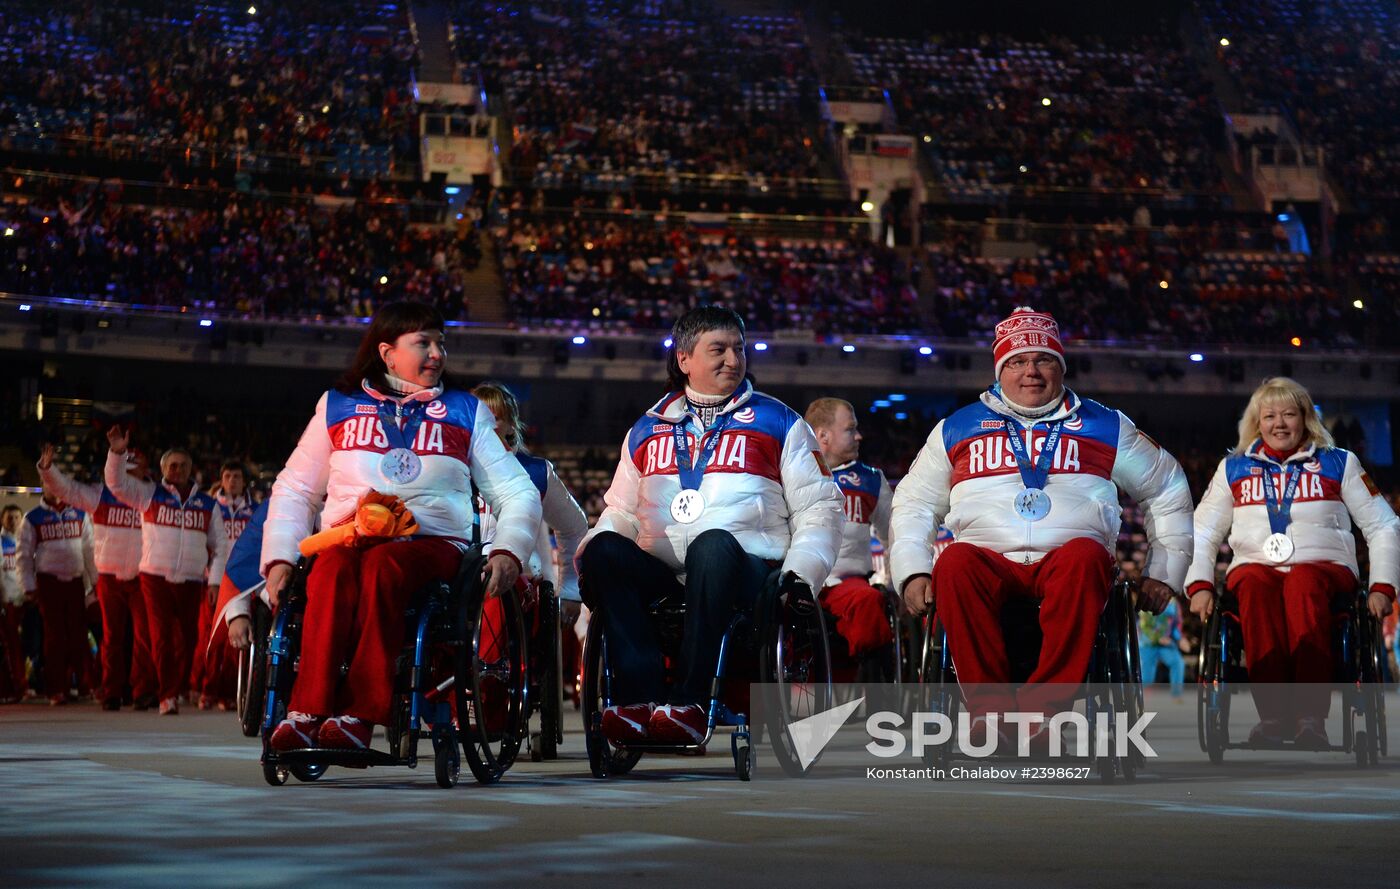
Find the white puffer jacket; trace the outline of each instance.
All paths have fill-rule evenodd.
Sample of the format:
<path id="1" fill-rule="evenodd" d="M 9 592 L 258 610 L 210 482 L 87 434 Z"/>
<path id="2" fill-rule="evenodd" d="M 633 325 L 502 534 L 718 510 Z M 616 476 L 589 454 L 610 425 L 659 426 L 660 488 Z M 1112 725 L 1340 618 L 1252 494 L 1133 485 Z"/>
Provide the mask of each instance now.
<path id="1" fill-rule="evenodd" d="M 93 518 L 96 568 L 100 574 L 111 575 L 122 582 L 137 577 L 142 549 L 142 538 L 140 514 L 135 508 L 124 503 L 102 483 L 79 483 L 51 465 L 48 469 L 40 469 L 41 480 L 45 491 L 52 491 L 61 499 L 87 512 Z"/>
<path id="2" fill-rule="evenodd" d="M 1358 569 L 1352 526 L 1353 518 L 1360 527 L 1369 547 L 1370 588 L 1380 587 L 1392 597 L 1400 580 L 1400 521 L 1353 454 L 1343 449 L 1308 446 L 1280 462 L 1267 454 L 1258 440 L 1243 454 L 1232 454 L 1221 461 L 1195 513 L 1195 550 L 1187 584 L 1214 586 L 1216 557 L 1227 534 L 1233 557 L 1228 570 L 1247 564 L 1261 564 L 1288 570 L 1291 565 L 1309 562 L 1330 562 L 1345 566 L 1356 576 Z M 1272 562 L 1263 552 L 1263 544 L 1272 532 L 1263 487 L 1271 479 L 1275 486 L 1276 502 L 1282 502 L 1284 467 L 1293 465 L 1302 467 L 1286 533 L 1295 546 L 1292 556 L 1282 564 Z"/>
<path id="3" fill-rule="evenodd" d="M 470 541 L 474 510 L 470 488 L 473 480 L 497 514 L 496 548 L 524 562 L 532 550 L 541 515 L 540 499 L 527 473 L 498 440 L 492 413 L 470 393 L 434 388 L 401 400 L 390 399 L 367 386 L 351 396 L 332 389 L 320 398 L 314 415 L 272 489 L 261 554 L 262 574 L 274 561 L 297 562 L 299 542 L 311 533 L 318 513 L 325 528 L 351 521 L 360 497 L 371 490 L 400 497 L 417 520 L 420 535 Z M 422 418 L 411 447 L 422 459 L 418 478 L 402 484 L 389 481 L 380 471 L 381 457 L 392 449 L 379 419 L 379 405 L 387 403 L 398 412 L 421 412 Z"/>
<path id="4" fill-rule="evenodd" d="M 957 540 L 997 552 L 1014 561 L 1032 564 L 1071 539 L 1089 536 L 1113 552 L 1121 523 L 1118 487 L 1143 506 L 1150 551 L 1144 574 L 1180 591 L 1189 565 L 1192 529 L 1192 503 L 1186 478 L 1178 462 L 1122 414 L 1067 391 L 1057 409 L 1033 421 L 1019 416 L 991 389 L 975 404 L 963 408 L 938 423 L 895 493 L 891 526 L 891 575 L 899 590 L 915 575 L 932 573 L 934 535 L 941 521 Z M 1014 497 L 1025 488 L 1003 422 L 1010 417 L 1032 440 L 1028 453 L 1038 459 L 1049 422 L 1065 421 L 1045 489 L 1052 502 L 1050 513 L 1037 523 L 1020 518 L 1013 508 Z"/>
<path id="5" fill-rule="evenodd" d="M 228 548 L 220 511 L 214 497 L 201 491 L 194 484 L 186 498 L 169 484 L 136 478 L 128 474 L 125 455 L 109 451 L 104 473 L 107 488 L 121 501 L 141 513 L 142 549 L 140 572 L 164 578 L 174 583 L 201 581 L 217 586 L 221 581 Z"/>
<path id="6" fill-rule="evenodd" d="M 688 525 L 673 520 L 669 505 L 681 489 L 675 454 L 674 425 L 686 424 L 691 455 L 698 455 L 702 428 L 682 392 L 669 393 L 635 424 L 623 442 L 620 461 L 604 501 L 608 505 L 577 551 L 581 554 L 595 535 L 610 530 L 634 540 L 643 549 L 681 573 L 689 543 L 709 529 L 730 531 L 747 553 L 763 559 L 782 561 L 782 570 L 794 572 L 814 590 L 819 589 L 833 567 L 841 546 L 844 521 L 842 496 L 825 465 L 812 430 L 800 416 L 778 400 L 758 392 L 746 381 L 719 412 L 731 417 L 698 488 L 707 505 L 701 518 Z"/>

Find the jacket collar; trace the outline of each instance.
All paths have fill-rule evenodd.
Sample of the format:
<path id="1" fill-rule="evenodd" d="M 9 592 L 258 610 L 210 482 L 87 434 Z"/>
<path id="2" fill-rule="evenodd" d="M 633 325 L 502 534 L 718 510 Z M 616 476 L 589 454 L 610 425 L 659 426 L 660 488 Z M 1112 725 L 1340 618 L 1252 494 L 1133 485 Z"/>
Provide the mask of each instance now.
<path id="1" fill-rule="evenodd" d="M 390 395 L 380 392 L 376 389 L 365 378 L 362 382 L 362 389 L 366 394 L 379 401 L 387 401 L 399 404 L 406 404 L 412 402 L 428 402 L 437 398 L 443 393 L 443 386 L 439 385 L 435 387 L 418 391 L 402 397 Z"/>
<path id="2" fill-rule="evenodd" d="M 1053 422 L 1067 419 L 1079 410 L 1081 402 L 1077 394 L 1066 388 L 1056 409 L 1036 418 L 1027 418 L 1015 412 L 1003 401 L 998 387 L 994 386 L 981 393 L 980 400 L 988 409 L 1002 416 L 1007 417 L 1028 427 L 1042 423 Z"/>
<path id="3" fill-rule="evenodd" d="M 670 392 L 646 412 L 648 416 L 662 421 L 674 423 L 683 420 L 687 417 L 694 417 L 698 420 L 694 412 L 689 410 L 689 404 L 683 390 Z M 722 415 L 737 410 L 751 398 L 754 392 L 751 381 L 744 380 L 718 413 Z"/>
<path id="4" fill-rule="evenodd" d="M 1277 466 L 1281 466 L 1297 462 L 1304 462 L 1313 458 L 1317 449 L 1315 442 L 1309 442 L 1307 446 L 1299 449 L 1287 458 L 1280 462 L 1269 455 L 1264 449 L 1262 438 L 1258 438 L 1245 450 L 1245 456 L 1251 459 Z"/>

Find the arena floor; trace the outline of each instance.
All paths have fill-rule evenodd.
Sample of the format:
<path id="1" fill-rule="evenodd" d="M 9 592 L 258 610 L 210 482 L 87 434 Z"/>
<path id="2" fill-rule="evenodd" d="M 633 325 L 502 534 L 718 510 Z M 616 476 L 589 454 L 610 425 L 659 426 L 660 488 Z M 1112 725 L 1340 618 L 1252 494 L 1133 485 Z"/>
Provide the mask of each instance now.
<path id="1" fill-rule="evenodd" d="M 88 703 L 59 709 L 27 704 L 0 710 L 0 886 L 188 886 L 356 885 L 406 879 L 416 885 L 532 885 L 552 879 L 598 886 L 639 879 L 673 885 L 1144 886 L 1188 882 L 1206 886 L 1395 886 L 1400 818 L 1400 754 L 1365 772 L 1343 754 L 1232 752 L 1225 767 L 1212 767 L 1197 749 L 1193 706 L 1160 698 L 1150 738 L 1163 757 L 1132 786 L 1085 781 L 869 780 L 855 768 L 821 780 L 771 780 L 777 765 L 761 758 L 754 783 L 736 781 L 725 743 L 707 758 L 645 758 L 631 776 L 602 783 L 589 776 L 580 732 L 570 732 L 557 762 L 520 764 L 496 787 L 480 788 L 463 768 L 463 783 L 449 791 L 435 787 L 430 759 L 417 769 L 332 770 L 317 783 L 268 787 L 261 778 L 256 741 L 241 737 L 231 714 L 195 711 L 171 719 L 127 711 L 107 715 Z"/>

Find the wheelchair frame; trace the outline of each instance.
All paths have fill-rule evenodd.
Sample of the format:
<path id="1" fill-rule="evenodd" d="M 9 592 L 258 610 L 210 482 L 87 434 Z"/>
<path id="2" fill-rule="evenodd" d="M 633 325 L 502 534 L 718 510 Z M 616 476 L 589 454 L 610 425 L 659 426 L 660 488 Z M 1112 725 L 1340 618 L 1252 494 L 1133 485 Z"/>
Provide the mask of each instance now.
<path id="1" fill-rule="evenodd" d="M 1197 725 L 1199 746 L 1213 764 L 1222 764 L 1227 749 L 1312 751 L 1353 753 L 1357 767 L 1375 766 L 1388 752 L 1382 660 L 1385 656 L 1381 623 L 1366 608 L 1367 591 L 1361 588 L 1342 609 L 1333 603 L 1332 615 L 1345 614 L 1345 620 L 1336 621 L 1333 628 L 1334 680 L 1340 679 L 1343 689 L 1341 742 L 1323 750 L 1299 748 L 1289 741 L 1263 745 L 1229 741 L 1229 720 L 1231 697 L 1248 678 L 1243 649 L 1243 632 L 1238 613 L 1238 606 L 1232 594 L 1216 589 L 1214 609 L 1206 627 L 1198 657 Z M 1364 721 L 1364 729 L 1356 729 L 1357 719 Z"/>
<path id="2" fill-rule="evenodd" d="M 787 775 L 802 776 L 816 761 L 803 765 L 785 728 L 798 718 L 791 712 L 793 695 L 811 690 L 810 715 L 827 710 L 833 698 L 829 641 L 821 607 L 805 584 L 780 585 L 775 571 L 759 596 L 752 615 L 735 613 L 722 637 L 715 675 L 711 683 L 705 737 L 696 744 L 613 744 L 602 735 L 602 711 L 612 704 L 611 673 L 607 666 L 607 643 L 600 607 L 593 612 L 584 645 L 582 707 L 590 770 L 596 779 L 628 774 L 644 753 L 700 754 L 713 738 L 717 728 L 733 728 L 730 747 L 736 773 L 741 781 L 750 781 L 756 761 L 754 730 L 747 713 L 735 712 L 722 699 L 723 689 L 736 647 L 757 648 L 758 673 L 767 683 L 765 693 L 770 695 L 763 726 L 771 735 L 779 763 Z M 680 635 L 676 625 L 684 621 L 685 605 L 664 598 L 653 602 L 648 611 L 660 638 Z"/>
<path id="3" fill-rule="evenodd" d="M 272 619 L 266 642 L 266 687 L 261 714 L 262 764 L 265 781 L 275 786 L 285 783 L 289 774 L 304 782 L 317 780 L 332 765 L 354 768 L 397 766 L 418 767 L 418 741 L 425 725 L 433 744 L 435 779 L 442 788 L 456 785 L 460 770 L 459 743 L 479 784 L 497 782 L 514 762 L 524 736 L 528 703 L 524 628 L 520 604 L 513 591 L 500 598 L 509 639 L 491 663 L 480 660 L 486 588 L 479 575 L 485 558 L 475 547 L 464 554 L 458 574 L 451 583 L 435 581 L 413 600 L 405 623 L 413 636 L 396 663 L 394 712 L 385 730 L 390 751 L 306 749 L 279 752 L 270 746 L 271 733 L 284 717 L 298 665 L 306 581 L 314 559 L 300 559 Z M 500 729 L 483 725 L 481 679 L 493 676 L 509 691 L 506 713 L 509 723 Z M 450 657 L 451 676 L 434 685 L 434 666 L 442 667 L 442 656 Z"/>
<path id="4" fill-rule="evenodd" d="M 1103 784 L 1118 780 L 1134 781 L 1146 761 L 1142 753 L 1134 748 L 1124 757 L 1117 753 L 1117 713 L 1126 713 L 1129 726 L 1135 723 L 1145 710 L 1132 582 L 1120 577 L 1114 581 L 1098 623 L 1083 694 L 1089 730 L 1087 763 L 1096 769 Z M 953 718 L 963 703 L 946 633 L 933 610 L 925 616 L 919 672 L 921 699 L 931 700 L 931 710 Z M 933 747 L 924 754 L 928 765 L 942 770 L 957 756 L 952 742 Z M 1098 756 L 1097 715 L 1108 714 L 1108 756 Z"/>

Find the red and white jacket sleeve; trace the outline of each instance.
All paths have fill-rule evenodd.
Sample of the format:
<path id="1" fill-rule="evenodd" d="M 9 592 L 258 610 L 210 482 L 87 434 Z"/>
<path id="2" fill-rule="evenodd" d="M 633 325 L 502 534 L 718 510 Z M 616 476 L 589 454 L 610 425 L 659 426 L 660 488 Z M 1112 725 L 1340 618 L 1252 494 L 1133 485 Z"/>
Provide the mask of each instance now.
<path id="1" fill-rule="evenodd" d="M 84 514 L 81 543 L 83 564 L 83 573 L 85 590 L 92 591 L 96 586 L 98 575 L 95 559 L 95 542 L 94 525 L 90 514 Z"/>
<path id="2" fill-rule="evenodd" d="M 950 507 L 951 465 L 944 445 L 942 420 L 934 428 L 905 476 L 894 491 L 890 522 L 889 566 L 891 579 L 897 591 L 902 592 L 909 580 L 918 575 L 931 575 L 934 558 L 931 543 Z"/>
<path id="3" fill-rule="evenodd" d="M 51 464 L 47 469 L 39 468 L 41 483 L 46 492 L 52 492 L 62 500 L 75 506 L 90 514 L 96 511 L 100 504 L 102 485 L 98 483 L 81 483 L 63 473 L 57 466 Z"/>
<path id="4" fill-rule="evenodd" d="M 221 583 L 231 544 L 226 534 L 221 510 L 217 506 L 211 512 L 211 520 L 206 539 L 206 544 L 209 555 L 209 564 L 206 585 L 218 587 Z"/>
<path id="5" fill-rule="evenodd" d="M 611 530 L 635 542 L 640 532 L 640 523 L 637 515 L 640 475 L 630 453 L 628 437 L 624 437 L 620 459 L 611 484 L 604 496 L 606 507 L 591 530 L 587 532 L 574 554 L 576 562 L 590 541 L 600 533 Z"/>
<path id="6" fill-rule="evenodd" d="M 1215 587 L 1215 570 L 1220 548 L 1233 527 L 1234 512 L 1233 497 L 1227 477 L 1226 460 L 1221 460 L 1194 514 L 1193 557 L 1187 577 L 1187 593 L 1192 595 L 1201 591 L 1213 591 Z"/>
<path id="7" fill-rule="evenodd" d="M 542 515 L 541 498 L 527 472 L 516 458 L 505 449 L 495 431 L 495 418 L 484 404 L 478 402 L 469 454 L 469 467 L 472 478 L 496 517 L 496 530 L 491 549 L 492 554 L 503 553 L 511 556 L 523 567 L 533 550 Z"/>
<path id="8" fill-rule="evenodd" d="M 793 572 L 814 591 L 819 591 L 830 573 L 840 553 L 845 524 L 844 497 L 822 459 L 819 445 L 809 425 L 800 418 L 788 429 L 782 453 L 781 474 L 783 493 L 789 512 L 790 543 L 782 565 L 782 572 Z"/>
<path id="9" fill-rule="evenodd" d="M 118 499 L 142 513 L 148 508 L 156 490 L 156 482 L 148 479 L 138 479 L 128 473 L 125 454 L 118 454 L 110 450 L 104 467 L 104 478 L 107 486 Z"/>
<path id="10" fill-rule="evenodd" d="M 880 488 L 876 508 L 871 520 L 871 529 L 874 536 L 884 547 L 888 548 L 890 543 L 890 527 L 893 498 L 893 492 L 885 475 L 881 470 L 880 474 Z"/>
<path id="11" fill-rule="evenodd" d="M 1143 576 L 1163 582 L 1177 592 L 1182 591 L 1191 559 L 1193 540 L 1192 501 L 1188 482 L 1181 466 L 1167 451 L 1142 432 L 1120 411 L 1120 428 L 1117 455 L 1112 472 L 1113 481 L 1142 507 L 1149 550 Z"/>
<path id="12" fill-rule="evenodd" d="M 35 562 L 38 539 L 37 533 L 29 521 L 23 519 L 21 523 L 18 544 L 18 562 L 21 580 L 23 588 L 26 593 L 34 593 L 37 588 L 37 575 Z"/>
<path id="13" fill-rule="evenodd" d="M 561 555 L 562 576 L 555 581 L 560 598 L 575 600 L 579 598 L 578 582 L 573 557 L 588 530 L 587 516 L 550 464 L 545 494 L 542 502 L 543 514 L 543 525 L 554 530 Z M 547 548 L 540 551 L 541 558 L 552 573 L 551 552 Z"/>
<path id="14" fill-rule="evenodd" d="M 1341 489 L 1342 498 L 1353 520 L 1360 529 L 1366 541 L 1369 554 L 1369 591 L 1384 593 L 1394 601 L 1400 581 L 1400 521 L 1380 491 L 1371 484 L 1355 454 L 1348 452 Z"/>
<path id="15" fill-rule="evenodd" d="M 264 527 L 263 545 L 260 560 L 263 577 L 274 562 L 296 563 L 299 557 L 298 544 L 311 533 L 322 509 L 327 487 L 332 444 L 326 424 L 327 395 L 323 394 L 295 449 L 274 483 Z"/>

